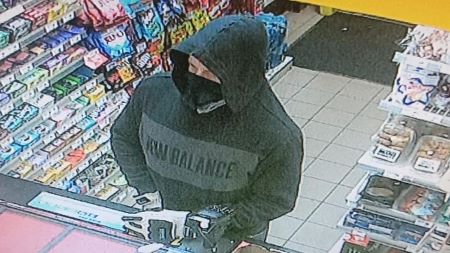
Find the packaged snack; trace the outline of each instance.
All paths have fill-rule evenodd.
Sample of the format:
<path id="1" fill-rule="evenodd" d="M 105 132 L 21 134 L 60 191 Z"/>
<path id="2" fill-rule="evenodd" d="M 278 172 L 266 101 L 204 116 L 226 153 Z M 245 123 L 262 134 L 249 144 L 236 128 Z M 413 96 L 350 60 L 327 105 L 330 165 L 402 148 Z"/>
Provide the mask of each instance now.
<path id="1" fill-rule="evenodd" d="M 25 161 L 25 162 L 20 163 L 20 165 L 15 169 L 10 171 L 9 175 L 15 178 L 22 178 L 22 179 L 28 176 L 33 170 L 33 166 L 32 164 Z"/>
<path id="2" fill-rule="evenodd" d="M 27 86 L 17 81 L 13 81 L 11 84 L 3 88 L 2 91 L 8 94 L 10 97 L 15 98 L 16 98 L 23 94 L 27 90 Z"/>
<path id="3" fill-rule="evenodd" d="M 31 146 L 38 142 L 40 138 L 40 134 L 38 132 L 31 130 L 19 136 L 14 138 L 14 142 L 18 145 L 22 147 L 23 150 L 27 149 Z"/>
<path id="4" fill-rule="evenodd" d="M 135 21 L 135 25 L 136 33 L 139 40 L 144 39 L 147 41 L 153 41 L 158 40 L 163 38 L 164 34 L 164 26 L 157 12 L 156 8 L 152 6 L 149 10 L 144 12 L 138 13 Z"/>
<path id="5" fill-rule="evenodd" d="M 432 99 L 432 104 L 440 109 L 446 110 L 448 108 L 450 101 L 450 76 L 446 75 L 444 75 L 441 79 L 437 88 L 437 90 L 436 94 Z"/>
<path id="6" fill-rule="evenodd" d="M 36 107 L 28 103 L 22 103 L 22 104 L 18 106 L 18 107 L 9 113 L 15 116 L 16 116 L 21 119 L 25 122 L 27 122 L 35 118 L 39 113 L 39 108 Z"/>
<path id="7" fill-rule="evenodd" d="M 422 136 L 419 140 L 415 151 L 415 155 L 412 162 L 415 170 L 425 173 L 429 174 L 433 174 L 441 176 L 446 172 L 448 168 L 448 164 L 450 156 L 450 140 L 441 137 L 433 136 Z"/>
<path id="8" fill-rule="evenodd" d="M 9 103 L 11 100 L 10 95 L 4 92 L 1 92 L 0 90 L 0 107 L 5 105 Z"/>
<path id="9" fill-rule="evenodd" d="M 8 162 L 12 160 L 18 156 L 22 151 L 22 147 L 14 143 L 6 147 L 0 147 L 0 161 Z"/>
<path id="10" fill-rule="evenodd" d="M 6 114 L 0 118 L 0 127 L 9 131 L 9 132 L 13 132 L 20 128 L 23 124 L 23 120 L 20 118 L 16 116 L 8 114 Z"/>
<path id="11" fill-rule="evenodd" d="M 10 43 L 12 43 L 18 40 L 28 34 L 31 30 L 32 25 L 31 21 L 24 18 L 18 17 L 16 17 L 11 20 L 7 22 L 2 25 L 2 28 L 6 30 L 10 33 Z"/>
<path id="12" fill-rule="evenodd" d="M 408 119 L 402 117 L 391 119 L 383 125 L 376 135 L 372 136 L 372 140 L 374 144 L 372 152 L 373 156 L 379 159 L 389 162 L 393 163 L 398 162 L 400 157 L 402 157 L 404 161 L 411 151 L 415 138 L 416 134 L 412 127 L 408 127 Z"/>
<path id="13" fill-rule="evenodd" d="M 9 39 L 10 33 L 5 31 L 0 30 L 0 49 L 5 47 L 8 46 L 10 38 Z"/>

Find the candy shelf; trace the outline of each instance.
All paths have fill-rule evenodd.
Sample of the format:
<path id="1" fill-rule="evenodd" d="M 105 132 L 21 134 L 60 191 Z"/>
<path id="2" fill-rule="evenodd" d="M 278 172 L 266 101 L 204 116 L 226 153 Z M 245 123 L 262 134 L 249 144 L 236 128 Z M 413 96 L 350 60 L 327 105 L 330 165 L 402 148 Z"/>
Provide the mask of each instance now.
<path id="1" fill-rule="evenodd" d="M 360 203 L 364 201 L 360 201 L 361 198 L 359 193 L 362 191 L 367 184 L 370 176 L 375 174 L 367 173 L 356 186 L 349 194 L 346 198 L 347 204 L 353 208 L 356 208 L 372 212 L 381 214 L 388 217 L 399 219 L 405 222 L 411 223 L 416 225 L 424 227 L 429 228 L 433 227 L 437 221 L 440 215 L 442 210 L 435 213 L 436 221 L 428 221 L 417 217 L 413 215 L 402 212 L 391 208 L 386 208 L 380 207 L 373 205 L 362 203 Z"/>
<path id="2" fill-rule="evenodd" d="M 293 57 L 287 56 L 286 56 L 283 62 L 282 62 L 277 66 L 275 68 L 271 69 L 266 72 L 266 79 L 270 82 L 268 83 L 272 86 L 286 74 L 292 67 L 293 61 Z"/>
<path id="3" fill-rule="evenodd" d="M 404 250 L 408 252 L 414 253 L 418 252 L 426 239 L 430 234 L 432 230 L 430 229 L 425 235 L 420 242 L 416 245 L 409 243 L 392 239 L 385 235 L 372 232 L 359 228 L 348 227 L 344 225 L 345 220 L 346 216 L 351 212 L 345 213 L 338 223 L 337 227 L 343 230 L 348 233 L 352 233 L 352 232 L 356 231 L 361 234 L 367 235 L 370 241 L 377 242 L 385 245 Z"/>
<path id="4" fill-rule="evenodd" d="M 409 107 L 396 102 L 392 98 L 392 93 L 387 98 L 381 101 L 379 105 L 379 108 L 385 111 L 403 115 L 424 121 L 429 122 L 448 127 L 450 127 L 450 109 L 443 110 L 437 107 L 433 107 L 432 105 L 427 106 L 422 110 Z"/>
<path id="5" fill-rule="evenodd" d="M 1 60 L 18 51 L 24 48 L 37 40 L 41 38 L 48 33 L 56 29 L 66 23 L 74 19 L 79 11 L 82 9 L 78 6 L 68 11 L 64 17 L 51 22 L 46 25 L 39 28 L 31 32 L 22 38 L 15 42 L 0 50 L 0 60 Z M 3 14 L 3 12 L 0 16 L 0 21 Z"/>
<path id="6" fill-rule="evenodd" d="M 421 173 L 415 170 L 409 162 L 396 163 L 390 164 L 392 163 L 385 162 L 376 158 L 372 157 L 371 151 L 367 151 L 359 160 L 358 162 L 361 168 L 367 170 L 380 173 L 384 176 L 390 178 L 408 183 L 412 183 L 423 186 L 427 188 L 445 192 L 450 194 L 450 169 L 444 175 L 440 177 L 436 176 L 432 176 L 426 173 Z M 447 193 L 446 201 L 449 197 Z"/>
<path id="7" fill-rule="evenodd" d="M 108 183 L 121 175 L 121 171 L 118 169 L 116 169 L 112 171 L 111 174 L 106 177 L 99 182 L 99 183 L 86 193 L 86 195 L 94 197 L 101 189 L 105 188 L 105 187 Z M 114 193 L 113 195 L 115 195 Z"/>
<path id="8" fill-rule="evenodd" d="M 5 11 L 0 13 L 0 24 L 2 24 L 21 14 L 25 11 L 25 7 L 21 4 L 19 4 Z"/>
<path id="9" fill-rule="evenodd" d="M 407 54 L 406 53 L 396 52 L 393 58 L 393 61 L 402 64 L 407 64 L 411 65 L 432 71 L 441 73 L 446 74 L 450 74 L 450 64 L 421 58 L 420 57 Z"/>

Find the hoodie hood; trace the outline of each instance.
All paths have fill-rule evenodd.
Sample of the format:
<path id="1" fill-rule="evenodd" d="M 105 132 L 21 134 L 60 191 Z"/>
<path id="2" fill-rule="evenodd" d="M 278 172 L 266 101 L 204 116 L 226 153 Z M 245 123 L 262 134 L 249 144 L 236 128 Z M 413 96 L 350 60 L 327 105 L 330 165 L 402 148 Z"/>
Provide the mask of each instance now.
<path id="1" fill-rule="evenodd" d="M 186 78 L 188 70 L 188 57 L 191 55 L 195 57 L 200 61 L 213 73 L 220 79 L 222 95 L 228 107 L 234 112 L 238 112 L 245 108 L 254 98 L 256 93 L 260 90 L 262 86 L 267 85 L 267 81 L 265 77 L 265 69 L 267 50 L 267 35 L 263 24 L 254 17 L 245 15 L 230 15 L 212 21 L 207 26 L 172 49 L 170 53 L 170 57 L 174 64 L 174 68 L 172 75 L 175 84 L 184 97 L 187 95 Z"/>

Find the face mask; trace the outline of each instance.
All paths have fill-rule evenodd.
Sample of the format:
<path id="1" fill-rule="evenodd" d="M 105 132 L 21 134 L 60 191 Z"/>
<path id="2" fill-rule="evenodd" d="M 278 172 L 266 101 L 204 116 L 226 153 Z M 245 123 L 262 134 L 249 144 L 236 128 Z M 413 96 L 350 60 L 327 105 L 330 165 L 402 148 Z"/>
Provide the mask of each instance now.
<path id="1" fill-rule="evenodd" d="M 190 101 L 198 108 L 204 107 L 210 104 L 218 102 L 223 100 L 222 92 L 221 89 L 220 84 L 201 77 L 189 72 L 187 75 L 187 96 Z"/>

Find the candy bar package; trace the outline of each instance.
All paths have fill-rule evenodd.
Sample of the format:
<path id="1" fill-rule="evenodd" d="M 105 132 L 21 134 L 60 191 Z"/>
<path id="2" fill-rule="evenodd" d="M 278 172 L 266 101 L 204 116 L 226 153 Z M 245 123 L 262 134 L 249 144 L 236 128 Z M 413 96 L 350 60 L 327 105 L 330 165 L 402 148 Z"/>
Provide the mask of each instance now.
<path id="1" fill-rule="evenodd" d="M 83 14 L 83 19 L 84 23 L 88 25 L 92 25 L 94 28 L 99 29 L 106 27 L 111 27 L 115 25 L 123 22 L 128 19 L 125 10 L 123 6 L 119 0 L 82 0 L 81 3 L 84 10 Z"/>
<path id="2" fill-rule="evenodd" d="M 439 192 L 422 187 L 410 184 L 389 178 L 376 175 L 372 175 L 369 179 L 366 185 L 359 195 L 361 196 L 359 203 L 366 205 L 376 206 L 384 208 L 390 209 L 414 216 L 423 220 L 434 222 L 437 218 L 437 213 L 444 206 L 445 195 L 443 192 Z"/>
<path id="3" fill-rule="evenodd" d="M 372 155 L 376 158 L 390 163 L 394 163 L 407 160 L 408 157 L 412 150 L 416 137 L 415 127 L 417 126 L 416 122 L 409 118 L 398 116 L 391 116 L 381 127 L 377 133 L 372 138 Z"/>
<path id="4" fill-rule="evenodd" d="M 132 54 L 134 51 L 132 40 L 133 42 L 133 35 L 128 22 L 125 22 L 112 28 L 108 29 L 104 31 L 94 32 L 90 34 L 88 42 L 92 48 L 97 48 L 104 54 L 108 56 L 113 59 L 120 58 L 126 55 Z"/>
<path id="5" fill-rule="evenodd" d="M 3 30 L 7 30 L 10 34 L 9 38 L 9 42 L 12 43 L 18 40 L 26 35 L 30 32 L 32 27 L 32 23 L 30 20 L 23 18 L 19 17 L 15 17 L 15 18 L 5 23 L 1 26 Z"/>
<path id="6" fill-rule="evenodd" d="M 258 15 L 257 18 L 264 23 L 269 43 L 268 58 L 266 69 L 271 69 L 279 65 L 284 59 L 285 54 L 287 50 L 287 45 L 285 42 L 287 31 L 287 20 L 283 15 L 276 16 L 272 14 L 267 14 L 263 13 Z"/>
<path id="7" fill-rule="evenodd" d="M 362 230 L 381 235 L 393 240 L 408 243 L 414 245 L 418 245 L 423 240 L 425 235 L 430 229 L 413 224 L 400 221 L 400 220 L 374 213 L 354 208 L 348 213 L 344 220 L 344 226 Z"/>
<path id="8" fill-rule="evenodd" d="M 143 12 L 137 14 L 137 16 L 134 22 L 134 26 L 136 31 L 137 39 L 145 39 L 146 41 L 150 41 L 161 40 L 164 35 L 164 26 L 160 17 L 155 7 L 152 5 L 149 9 Z"/>

